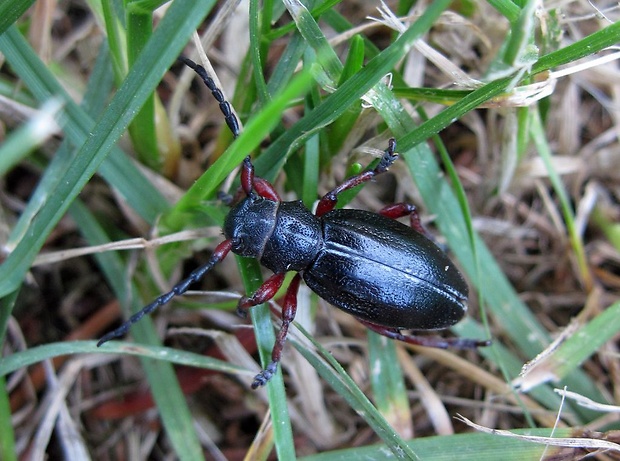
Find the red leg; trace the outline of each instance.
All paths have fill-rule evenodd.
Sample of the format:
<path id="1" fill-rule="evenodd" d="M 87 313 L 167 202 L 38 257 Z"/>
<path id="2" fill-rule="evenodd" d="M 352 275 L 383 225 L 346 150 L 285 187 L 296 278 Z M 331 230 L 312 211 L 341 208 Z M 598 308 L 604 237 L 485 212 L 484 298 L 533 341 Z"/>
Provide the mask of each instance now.
<path id="1" fill-rule="evenodd" d="M 272 185 L 267 181 L 254 175 L 254 167 L 249 156 L 247 156 L 244 160 L 241 173 L 241 186 L 246 195 L 249 196 L 254 191 L 260 196 L 266 199 L 274 201 L 282 201 Z"/>
<path id="2" fill-rule="evenodd" d="M 376 168 L 359 174 L 348 179 L 321 198 L 318 204 L 316 212 L 316 216 L 321 216 L 334 209 L 337 202 L 337 196 L 341 193 L 363 183 L 371 180 L 377 175 L 385 172 L 399 156 L 395 153 L 396 143 L 395 138 L 390 138 L 388 147 L 384 152 L 384 154 Z"/>
<path id="3" fill-rule="evenodd" d="M 254 177 L 253 184 L 254 189 L 260 196 L 271 201 L 282 202 L 280 197 L 271 183 L 264 179 L 258 177 Z"/>
<path id="4" fill-rule="evenodd" d="M 491 345 L 491 340 L 478 340 L 466 338 L 443 338 L 436 336 L 423 336 L 403 335 L 398 329 L 385 327 L 362 320 L 358 319 L 364 325 L 371 330 L 383 336 L 410 344 L 443 349 L 451 348 L 460 349 L 474 349 Z"/>
<path id="5" fill-rule="evenodd" d="M 410 226 L 418 232 L 428 237 L 429 235 L 425 228 L 422 226 L 420 218 L 415 205 L 404 203 L 396 203 L 398 204 L 388 205 L 378 212 L 384 216 L 393 219 L 397 219 L 409 215 L 410 219 Z"/>
<path id="6" fill-rule="evenodd" d="M 285 277 L 285 272 L 273 275 L 258 288 L 255 293 L 248 297 L 242 297 L 239 301 L 237 308 L 237 311 L 240 315 L 245 316 L 247 310 L 250 308 L 263 303 L 272 299 L 275 295 L 282 285 Z"/>
<path id="7" fill-rule="evenodd" d="M 283 302 L 281 318 L 282 324 L 277 336 L 272 352 L 272 359 L 268 366 L 257 375 L 252 383 L 251 387 L 255 389 L 266 384 L 269 379 L 275 374 L 278 364 L 281 359 L 282 350 L 285 343 L 289 327 L 295 316 L 297 307 L 297 295 L 301 279 L 301 274 L 296 274 L 288 288 Z"/>

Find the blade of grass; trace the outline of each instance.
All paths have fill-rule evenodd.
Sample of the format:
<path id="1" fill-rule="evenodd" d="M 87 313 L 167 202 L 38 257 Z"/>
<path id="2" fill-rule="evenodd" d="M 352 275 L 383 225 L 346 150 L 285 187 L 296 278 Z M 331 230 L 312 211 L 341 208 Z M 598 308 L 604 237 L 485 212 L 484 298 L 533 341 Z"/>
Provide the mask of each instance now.
<path id="1" fill-rule="evenodd" d="M 538 153 L 546 168 L 549 179 L 560 202 L 560 205 L 576 262 L 579 269 L 582 282 L 588 291 L 592 290 L 593 284 L 592 275 L 586 257 L 583 242 L 576 226 L 574 213 L 571 207 L 570 199 L 560 177 L 553 167 L 551 150 L 546 140 L 544 127 L 538 111 L 533 109 L 530 111 L 531 117 L 530 132 Z"/>
<path id="2" fill-rule="evenodd" d="M 5 459 L 11 461 L 16 459 L 15 442 L 15 438 L 8 390 L 6 386 L 6 381 L 3 374 L 0 383 L 0 459 Z M 5 336 L 10 314 L 12 311 L 19 292 L 19 289 L 0 299 L 0 345 L 4 345 Z M 1 367 L 7 357 L 3 357 L 0 362 Z"/>
<path id="3" fill-rule="evenodd" d="M 394 429 L 401 435 L 412 433 L 412 417 L 403 374 L 396 351 L 396 342 L 369 330 L 367 334 L 369 359 L 370 378 L 373 398 L 377 409 Z"/>
<path id="4" fill-rule="evenodd" d="M 309 138 L 305 145 L 303 160 L 304 161 L 303 176 L 303 187 L 301 197 L 304 204 L 310 209 L 315 201 L 318 188 L 320 157 L 320 140 L 318 134 Z"/>
<path id="5" fill-rule="evenodd" d="M 489 0 L 489 4 L 497 10 L 497 11 L 508 19 L 508 21 L 512 23 L 517 21 L 520 13 L 520 9 L 518 5 L 513 2 L 508 2 L 501 0 Z"/>
<path id="6" fill-rule="evenodd" d="M 112 58 L 113 67 L 116 80 L 119 84 L 127 74 L 128 70 L 128 64 L 126 40 L 126 32 L 124 26 L 124 17 L 121 17 L 121 12 L 116 10 L 114 6 L 119 4 L 113 1 L 101 2 L 101 19 L 105 26 L 107 36 L 107 40 Z"/>
<path id="7" fill-rule="evenodd" d="M 307 47 L 303 37 L 299 34 L 295 34 L 288 42 L 283 54 L 276 66 L 267 85 L 268 94 L 274 96 L 278 94 L 281 89 L 290 81 L 295 72 L 297 64 L 301 59 Z"/>
<path id="8" fill-rule="evenodd" d="M 128 128 L 135 148 L 141 162 L 157 171 L 161 166 L 161 162 L 155 124 L 155 96 L 151 92 Z M 128 65 L 129 69 L 134 65 L 153 32 L 153 24 L 152 11 L 130 6 L 135 2 L 130 1 L 127 5 L 126 15 L 127 39 L 126 43 L 127 49 Z"/>
<path id="9" fill-rule="evenodd" d="M 351 107 L 332 124 L 328 133 L 328 139 L 329 151 L 334 153 L 339 152 L 347 138 L 346 134 L 350 133 L 355 124 L 358 120 L 362 110 L 361 105 Z M 349 51 L 338 84 L 339 88 L 347 80 L 351 77 L 360 72 L 363 66 L 365 56 L 364 51 L 364 42 L 362 38 L 358 36 L 354 36 L 351 40 Z"/>
<path id="10" fill-rule="evenodd" d="M 553 451 L 547 450 L 545 446 L 518 439 L 475 433 L 440 436 L 420 438 L 410 442 L 409 446 L 417 452 L 421 459 L 431 459 L 435 461 L 474 461 L 489 460 L 516 461 L 541 459 L 544 453 L 547 457 L 553 457 Z M 332 451 L 300 458 L 300 461 L 348 461 L 352 459 L 387 460 L 397 459 L 396 457 L 387 451 L 384 445 L 369 446 Z M 556 429 L 545 428 L 541 429 L 518 429 L 510 432 L 521 435 L 547 437 L 570 437 L 574 435 L 572 429 L 566 428 Z"/>
<path id="11" fill-rule="evenodd" d="M 599 314 L 567 339 L 558 349 L 554 354 L 554 362 L 558 365 L 554 372 L 558 379 L 563 379 L 576 369 L 588 358 L 597 352 L 602 345 L 611 340 L 617 335 L 620 330 L 620 302 L 616 302 L 606 308 Z"/>
<path id="12" fill-rule="evenodd" d="M 253 376 L 252 372 L 224 361 L 198 354 L 167 347 L 139 344 L 121 341 L 112 341 L 104 348 L 96 346 L 96 341 L 67 341 L 56 343 L 50 343 L 32 348 L 4 357 L 0 365 L 0 376 L 5 376 L 13 372 L 46 360 L 65 355 L 82 354 L 117 354 L 128 355 L 155 361 L 163 361 L 172 364 L 201 368 L 249 377 Z"/>
<path id="13" fill-rule="evenodd" d="M 284 0 L 284 3 L 296 24 L 299 31 L 304 38 L 306 43 L 315 51 L 318 62 L 327 77 L 323 79 L 322 85 L 334 87 L 339 80 L 342 72 L 343 66 L 335 52 L 332 48 L 318 25 L 308 10 L 302 3 L 297 0 Z"/>
<path id="14" fill-rule="evenodd" d="M 274 442 L 276 447 L 277 459 L 294 460 L 296 458 L 292 427 L 288 410 L 286 391 L 282 377 L 281 367 L 279 366 L 276 373 L 268 382 L 266 386 L 269 402 L 269 407 L 273 421 Z M 272 350 L 275 342 L 275 336 L 269 308 L 266 304 L 253 307 L 250 311 L 260 357 L 263 368 L 270 363 Z M 247 293 L 255 293 L 262 283 L 261 269 L 257 260 L 236 256 L 240 272 L 242 276 Z"/>
<path id="15" fill-rule="evenodd" d="M 29 9 L 34 4 L 34 0 L 6 0 L 0 3 L 0 36 Z"/>
<path id="16" fill-rule="evenodd" d="M 579 59 L 590 56 L 616 44 L 620 41 L 620 22 L 616 22 L 572 44 L 543 56 L 533 65 L 531 73 L 533 75 L 550 70 L 556 67 L 573 62 Z"/>
<path id="17" fill-rule="evenodd" d="M 15 446 L 15 435 L 11 419 L 11 409 L 8 392 L 6 385 L 6 381 L 4 377 L 0 377 L 0 454 L 0 458 L 7 461 L 17 460 L 17 454 Z"/>
<path id="18" fill-rule="evenodd" d="M 252 61 L 253 80 L 256 87 L 259 100 L 261 105 L 265 105 L 270 99 L 268 93 L 263 71 L 262 56 L 266 54 L 267 50 L 261 38 L 261 25 L 259 21 L 261 17 L 261 10 L 263 15 L 268 14 L 270 8 L 264 9 L 260 8 L 258 0 L 250 0 L 249 19 L 250 54 Z"/>
<path id="19" fill-rule="evenodd" d="M 556 382 L 563 379 L 579 367 L 586 360 L 598 351 L 601 346 L 615 337 L 620 330 L 620 302 L 616 302 L 602 311 L 587 323 L 571 333 L 561 344 L 535 362 L 531 363 L 524 378 L 524 383 L 519 385 L 527 392 L 534 387 L 549 381 Z"/>
<path id="20" fill-rule="evenodd" d="M 531 64 L 536 61 L 538 48 L 535 46 L 534 25 L 537 4 L 534 0 L 526 0 L 522 7 L 518 18 L 511 27 L 511 32 L 509 37 L 503 59 L 504 63 L 512 67 L 521 67 Z"/>

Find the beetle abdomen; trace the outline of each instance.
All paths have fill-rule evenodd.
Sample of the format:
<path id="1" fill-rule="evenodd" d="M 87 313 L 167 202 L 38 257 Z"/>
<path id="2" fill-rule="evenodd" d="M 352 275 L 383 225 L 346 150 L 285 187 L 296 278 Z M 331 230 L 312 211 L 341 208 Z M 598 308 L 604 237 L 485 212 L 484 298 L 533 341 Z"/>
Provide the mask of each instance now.
<path id="1" fill-rule="evenodd" d="M 309 287 L 325 300 L 355 316 L 382 326 L 406 329 L 439 329 L 448 327 L 459 321 L 465 314 L 468 288 L 463 278 L 449 258 L 431 241 L 409 227 L 394 220 L 372 213 L 360 210 L 335 210 L 323 216 L 324 248 L 310 267 L 304 271 L 303 277 Z"/>

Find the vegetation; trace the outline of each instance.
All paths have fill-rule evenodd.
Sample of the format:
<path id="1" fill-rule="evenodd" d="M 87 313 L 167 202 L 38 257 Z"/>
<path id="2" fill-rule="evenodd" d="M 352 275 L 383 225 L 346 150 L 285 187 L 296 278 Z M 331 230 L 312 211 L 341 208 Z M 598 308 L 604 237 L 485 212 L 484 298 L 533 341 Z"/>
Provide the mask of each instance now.
<path id="1" fill-rule="evenodd" d="M 595 10 L 592 2 L 573 1 L 557 9 L 542 9 L 541 2 L 527 1 L 391 2 L 299 1 L 249 1 L 249 8 L 212 0 L 61 2 L 51 11 L 45 2 L 5 0 L 0 5 L 0 167 L 2 186 L 3 253 L 0 268 L 0 458 L 9 460 L 24 456 L 76 459 L 160 458 L 201 459 L 412 459 L 570 459 L 598 450 L 617 450 L 613 408 L 583 407 L 578 398 L 613 405 L 619 383 L 613 339 L 620 329 L 619 147 L 616 46 L 620 39 L 618 9 Z M 263 390 L 251 391 L 252 375 L 269 359 L 277 319 L 266 305 L 252 309 L 253 330 L 234 314 L 238 296 L 256 290 L 264 274 L 256 261 L 230 257 L 196 289 L 133 327 L 129 338 L 96 348 L 96 339 L 197 267 L 221 240 L 220 228 L 227 209 L 217 194 L 237 190 L 236 167 L 251 153 L 258 175 L 274 182 L 286 199 L 297 197 L 310 206 L 331 187 L 372 162 L 393 135 L 401 158 L 385 177 L 347 195 L 343 205 L 376 210 L 391 202 L 416 202 L 427 226 L 461 267 L 471 287 L 470 315 L 447 334 L 493 339 L 493 345 L 477 352 L 442 351 L 398 344 L 366 331 L 355 319 L 329 306 L 305 288 L 300 291 L 298 314 L 280 371 Z M 193 73 L 175 61 L 181 53 L 207 65 L 205 53 L 245 128 L 234 142 L 213 97 Z M 485 427 L 556 440 L 528 440 L 483 433 Z M 202 45 L 190 41 L 198 29 Z M 555 388 L 571 391 L 567 400 Z"/>

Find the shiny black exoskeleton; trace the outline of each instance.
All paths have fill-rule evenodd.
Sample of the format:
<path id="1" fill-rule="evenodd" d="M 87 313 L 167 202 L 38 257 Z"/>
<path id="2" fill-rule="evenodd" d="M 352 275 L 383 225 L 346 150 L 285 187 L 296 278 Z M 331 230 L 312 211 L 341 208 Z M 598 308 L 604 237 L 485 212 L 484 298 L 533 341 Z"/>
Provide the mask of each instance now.
<path id="1" fill-rule="evenodd" d="M 308 286 L 323 299 L 354 316 L 370 329 L 385 336 L 413 344 L 436 347 L 476 348 L 489 342 L 469 339 L 403 335 L 401 329 L 426 330 L 444 329 L 455 324 L 465 315 L 467 308 L 468 287 L 455 265 L 425 234 L 414 206 L 402 203 L 386 207 L 377 214 L 360 210 L 334 209 L 340 193 L 368 181 L 386 171 L 397 158 L 395 139 L 390 139 L 389 144 L 377 166 L 347 180 L 324 196 L 318 203 L 316 213 L 312 214 L 300 201 L 283 202 L 271 184 L 255 176 L 250 157 L 245 158 L 241 175 L 241 187 L 246 197 L 231 209 L 225 221 L 224 230 L 225 240 L 217 246 L 209 262 L 130 318 L 127 322 L 101 339 L 98 345 L 126 333 L 133 323 L 188 289 L 190 285 L 200 279 L 231 251 L 236 254 L 255 258 L 274 273 L 252 296 L 239 299 L 238 310 L 243 311 L 272 299 L 281 287 L 287 271 L 298 272 L 287 289 L 282 308 L 282 325 L 272 352 L 272 361 L 254 380 L 252 388 L 264 385 L 276 372 L 289 327 L 296 313 L 298 288 L 302 277 Z M 203 79 L 217 100 L 234 135 L 238 136 L 238 123 L 229 104 L 201 66 L 183 58 L 183 62 L 193 68 Z M 394 219 L 409 215 L 410 227 Z"/>
<path id="2" fill-rule="evenodd" d="M 344 209 L 330 211 L 320 217 L 315 216 L 300 202 L 274 202 L 253 194 L 243 200 L 228 214 L 224 228 L 224 235 L 232 241 L 232 251 L 240 255 L 259 259 L 261 264 L 277 274 L 292 271 L 302 272 L 302 277 L 306 284 L 323 299 L 362 320 L 390 328 L 428 330 L 446 328 L 458 322 L 465 314 L 468 288 L 463 278 L 446 254 L 421 233 L 395 220 L 368 211 Z"/>

